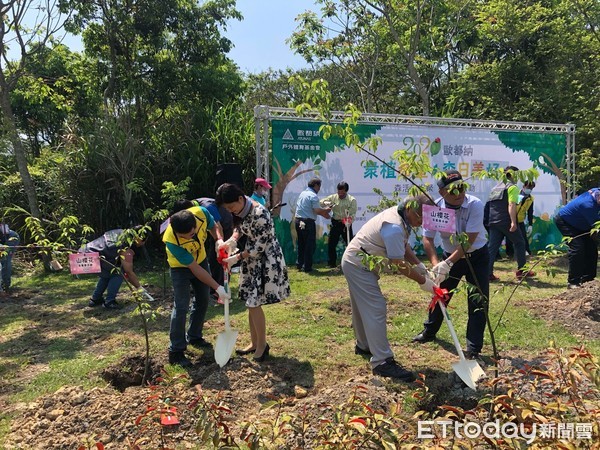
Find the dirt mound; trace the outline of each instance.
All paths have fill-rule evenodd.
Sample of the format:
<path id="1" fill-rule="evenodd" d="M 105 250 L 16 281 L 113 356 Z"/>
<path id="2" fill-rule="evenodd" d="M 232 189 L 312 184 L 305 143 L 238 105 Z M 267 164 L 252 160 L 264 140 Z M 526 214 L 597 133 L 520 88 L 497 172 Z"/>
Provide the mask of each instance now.
<path id="1" fill-rule="evenodd" d="M 180 424 L 163 428 L 166 443 L 176 443 L 184 448 L 194 448 L 198 443 L 198 435 L 195 428 L 199 416 L 188 407 L 200 396 L 195 383 L 202 387 L 200 392 L 215 403 L 221 402 L 232 410 L 224 419 L 235 432 L 242 421 L 255 421 L 259 415 L 263 418 L 276 413 L 259 410 L 265 402 L 275 399 L 283 399 L 286 410 L 305 414 L 313 420 L 329 409 L 333 412 L 335 406 L 347 401 L 358 388 L 363 398 L 368 398 L 372 407 L 385 410 L 402 396 L 402 392 L 390 392 L 379 379 L 369 376 L 353 378 L 334 387 L 318 389 L 297 382 L 311 381 L 301 363 L 294 364 L 284 358 L 268 364 L 258 365 L 245 358 L 235 358 L 221 371 L 216 364 L 194 367 L 189 374 L 193 383 L 175 384 L 162 393 L 169 398 L 170 404 L 177 408 Z M 107 449 L 125 449 L 128 442 L 137 442 L 144 448 L 159 448 L 160 427 L 144 428 L 136 424 L 136 420 L 146 412 L 148 406 L 155 406 L 160 390 L 138 387 L 130 387 L 121 392 L 109 387 L 86 390 L 79 386 L 61 388 L 52 395 L 45 396 L 32 403 L 14 405 L 19 418 L 13 422 L 6 444 L 6 449 L 76 449 L 81 444 L 101 441 Z M 131 364 L 132 358 L 127 358 L 123 363 Z"/>
<path id="2" fill-rule="evenodd" d="M 519 303 L 528 307 L 535 315 L 546 320 L 556 322 L 571 330 L 574 336 L 585 339 L 595 339 L 600 338 L 600 281 L 594 280 L 584 284 L 579 288 L 566 290 L 560 294 L 549 298 L 523 301 Z"/>
<path id="3" fill-rule="evenodd" d="M 146 380 L 151 382 L 159 376 L 161 368 L 151 357 L 148 364 L 148 370 L 145 369 L 145 358 L 141 356 L 131 356 L 126 358 L 118 364 L 106 368 L 101 374 L 102 378 L 108 382 L 118 390 L 122 392 L 127 388 L 133 386 L 141 386 L 144 377 L 146 371 Z"/>
<path id="4" fill-rule="evenodd" d="M 343 367 L 332 368 L 331 379 L 317 383 L 311 363 L 283 356 L 273 357 L 264 364 L 254 363 L 251 358 L 235 357 L 221 370 L 215 362 L 211 352 L 197 352 L 186 383 L 175 383 L 165 391 L 136 386 L 141 382 L 145 360 L 138 356 L 129 356 L 103 372 L 103 377 L 111 384 L 102 388 L 86 389 L 80 386 L 66 386 L 33 402 L 10 405 L 5 412 L 15 417 L 5 444 L 5 449 L 76 449 L 81 445 L 102 442 L 106 449 L 123 449 L 135 442 L 145 449 L 159 448 L 161 432 L 157 417 L 137 425 L 137 420 L 145 414 L 150 406 L 156 407 L 159 398 L 169 398 L 170 405 L 177 408 L 179 424 L 166 427 L 161 431 L 166 444 L 178 448 L 198 448 L 199 438 L 196 429 L 199 413 L 190 408 L 202 394 L 210 401 L 209 407 L 216 407 L 221 403 L 230 408 L 223 420 L 237 438 L 243 421 L 253 422 L 275 416 L 277 409 L 260 410 L 266 402 L 281 398 L 284 411 L 306 416 L 310 429 L 305 436 L 314 437 L 322 414 L 333 414 L 337 406 L 345 402 L 357 391 L 375 409 L 386 410 L 397 401 L 403 404 L 407 389 L 414 388 L 401 383 L 391 383 L 370 375 L 367 361 L 361 369 L 345 372 Z M 572 330 L 574 335 L 588 339 L 600 338 L 600 282 L 594 281 L 551 298 L 521 301 L 523 305 L 542 318 L 560 323 Z M 420 404 L 419 408 L 435 410 L 442 402 L 469 408 L 477 403 L 479 394 L 465 388 L 452 373 L 426 370 L 427 384 L 436 397 L 428 404 Z M 151 361 L 149 380 L 154 381 L 159 374 L 167 378 L 162 370 L 166 360 L 160 359 Z M 537 361 L 526 361 L 532 356 L 524 354 L 524 358 L 510 360 L 511 369 Z M 289 442 L 289 448 L 310 448 L 310 442 Z M 336 301 L 331 310 L 346 314 L 346 306 Z M 348 380 L 342 373 L 358 373 Z M 36 301 L 23 296 L 20 302 Z"/>

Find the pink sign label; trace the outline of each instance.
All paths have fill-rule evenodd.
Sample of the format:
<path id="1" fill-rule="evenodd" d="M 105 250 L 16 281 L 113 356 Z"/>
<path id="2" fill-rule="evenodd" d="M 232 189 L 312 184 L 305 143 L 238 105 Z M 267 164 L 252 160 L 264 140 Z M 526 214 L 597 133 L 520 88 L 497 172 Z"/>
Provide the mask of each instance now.
<path id="1" fill-rule="evenodd" d="M 94 273 L 101 273 L 100 256 L 98 252 L 89 252 L 87 253 L 78 253 L 69 255 L 69 260 L 70 272 L 74 275 Z"/>
<path id="2" fill-rule="evenodd" d="M 428 230 L 437 231 L 454 234 L 456 231 L 456 227 L 455 210 L 447 208 L 442 208 L 432 205 L 423 205 L 423 222 L 422 227 Z"/>

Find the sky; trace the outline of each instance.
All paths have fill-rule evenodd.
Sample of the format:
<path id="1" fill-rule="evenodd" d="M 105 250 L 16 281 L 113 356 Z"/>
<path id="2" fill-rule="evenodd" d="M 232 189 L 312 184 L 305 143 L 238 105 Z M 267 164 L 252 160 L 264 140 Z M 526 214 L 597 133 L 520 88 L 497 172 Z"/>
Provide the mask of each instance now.
<path id="1" fill-rule="evenodd" d="M 270 68 L 277 69 L 284 69 L 288 67 L 295 69 L 307 67 L 307 63 L 299 56 L 294 54 L 285 41 L 293 32 L 298 25 L 294 20 L 298 15 L 308 10 L 319 11 L 313 0 L 237 0 L 236 7 L 244 17 L 243 21 L 229 21 L 225 36 L 232 41 L 235 47 L 228 55 L 239 67 L 241 71 L 248 73 L 256 73 L 264 71 Z"/>
<path id="2" fill-rule="evenodd" d="M 296 69 L 308 66 L 304 59 L 294 54 L 285 42 L 291 35 L 298 25 L 294 19 L 306 10 L 319 11 L 319 7 L 314 5 L 314 0 L 236 0 L 236 7 L 245 18 L 241 21 L 233 20 L 229 21 L 224 35 L 233 42 L 234 47 L 228 55 L 238 66 L 243 73 L 256 73 L 264 71 L 270 68 L 283 70 L 289 67 Z M 83 51 L 81 37 L 67 34 L 61 41 L 73 51 Z M 20 56 L 14 49 L 14 55 L 9 50 L 9 56 L 16 59 Z"/>

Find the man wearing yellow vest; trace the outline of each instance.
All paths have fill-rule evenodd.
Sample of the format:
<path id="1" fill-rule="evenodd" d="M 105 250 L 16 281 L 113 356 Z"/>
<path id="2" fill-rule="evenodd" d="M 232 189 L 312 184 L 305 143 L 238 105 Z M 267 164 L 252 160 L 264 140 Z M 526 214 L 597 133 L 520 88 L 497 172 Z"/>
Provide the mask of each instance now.
<path id="1" fill-rule="evenodd" d="M 195 206 L 175 213 L 171 216 L 169 225 L 164 234 L 163 239 L 165 243 L 170 272 L 174 293 L 174 304 L 171 317 L 170 332 L 169 363 L 179 365 L 183 367 L 189 367 L 193 364 L 187 359 L 184 353 L 188 344 L 199 347 L 208 347 L 212 345 L 203 339 L 202 331 L 209 300 L 209 289 L 213 287 L 222 302 L 229 301 L 231 295 L 211 277 L 204 243 L 209 232 L 217 240 L 221 238 L 214 231 L 214 220 L 206 208 Z M 190 285 L 194 290 L 194 299 L 190 309 Z M 190 322 L 186 332 L 186 325 L 188 308 L 190 312 Z"/>
<path id="2" fill-rule="evenodd" d="M 532 180 L 524 183 L 523 187 L 519 196 L 519 201 L 517 209 L 517 213 L 518 227 L 525 241 L 525 249 L 527 254 L 531 255 L 532 253 L 530 247 L 529 240 L 532 230 L 534 207 L 534 198 L 531 193 L 536 184 Z M 506 255 L 512 258 L 514 252 L 511 241 L 507 240 L 506 245 Z M 526 228 L 525 224 L 526 218 L 528 224 Z"/>

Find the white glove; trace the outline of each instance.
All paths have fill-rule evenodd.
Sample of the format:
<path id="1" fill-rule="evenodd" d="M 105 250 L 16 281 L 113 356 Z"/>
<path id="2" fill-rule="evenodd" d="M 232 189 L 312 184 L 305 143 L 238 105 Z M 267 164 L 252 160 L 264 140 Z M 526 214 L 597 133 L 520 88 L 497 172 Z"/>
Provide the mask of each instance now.
<path id="1" fill-rule="evenodd" d="M 427 277 L 425 277 L 425 281 L 423 284 L 419 284 L 419 287 L 425 292 L 429 294 L 435 295 L 434 289 L 438 287 L 438 286 L 434 281 Z"/>
<path id="2" fill-rule="evenodd" d="M 221 244 L 220 245 L 218 240 L 216 249 L 217 255 L 219 251 L 222 247 L 227 247 L 227 251 L 228 255 L 232 255 L 235 251 L 237 248 L 237 241 L 232 237 L 231 237 L 226 241 L 224 241 L 224 242 L 220 240 Z"/>
<path id="3" fill-rule="evenodd" d="M 241 258 L 241 253 L 237 253 L 224 259 L 223 261 L 227 264 L 228 270 L 232 270 L 231 269 Z"/>
<path id="4" fill-rule="evenodd" d="M 424 263 L 422 262 L 418 263 L 420 264 L 414 265 L 412 266 L 412 270 L 421 275 L 425 277 L 429 277 L 429 275 L 426 267 Z"/>
<path id="5" fill-rule="evenodd" d="M 223 303 L 226 301 L 230 302 L 231 298 L 231 294 L 225 290 L 224 286 L 219 286 L 215 293 L 217 293 L 219 298 L 219 302 Z"/>
<path id="6" fill-rule="evenodd" d="M 141 287 L 138 289 L 138 293 L 145 297 L 148 302 L 154 302 L 155 300 L 146 290 L 145 288 Z"/>
<path id="7" fill-rule="evenodd" d="M 215 244 L 215 251 L 218 256 L 219 252 L 219 251 L 221 247 L 225 245 L 224 241 L 222 239 L 218 239 Z"/>
<path id="8" fill-rule="evenodd" d="M 432 271 L 434 278 L 435 283 L 439 285 L 442 282 L 448 278 L 451 268 L 445 260 L 433 266 Z"/>
<path id="9" fill-rule="evenodd" d="M 526 229 L 526 233 L 528 236 L 531 235 L 532 231 L 532 225 L 528 225 Z"/>

